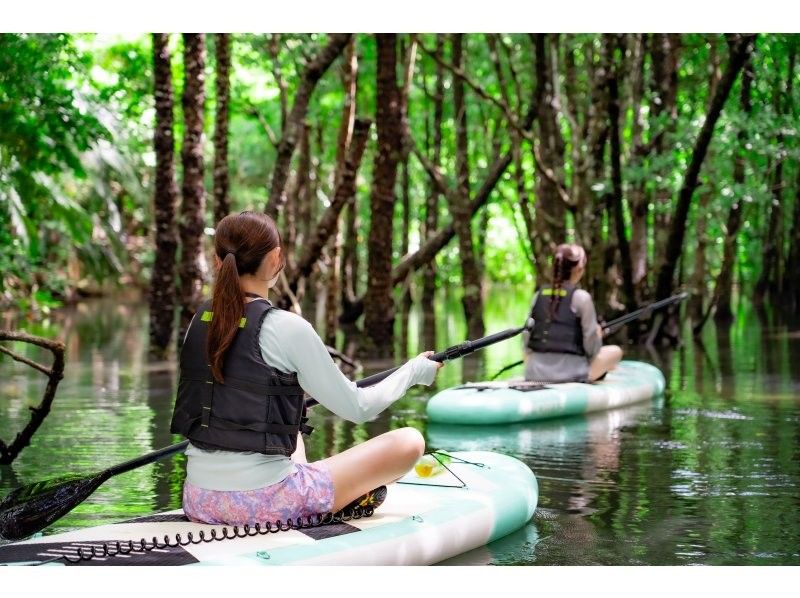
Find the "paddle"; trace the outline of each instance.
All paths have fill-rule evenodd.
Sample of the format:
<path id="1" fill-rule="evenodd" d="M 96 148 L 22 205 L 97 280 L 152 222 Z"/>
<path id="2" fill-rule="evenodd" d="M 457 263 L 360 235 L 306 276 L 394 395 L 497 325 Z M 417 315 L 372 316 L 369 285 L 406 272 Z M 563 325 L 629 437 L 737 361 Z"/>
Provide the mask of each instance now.
<path id="1" fill-rule="evenodd" d="M 655 302 L 615 319 L 608 323 L 602 326 L 603 332 L 603 336 L 608 336 L 616 332 L 619 328 L 644 316 L 648 315 L 652 312 L 679 302 L 685 299 L 689 296 L 687 292 L 682 292 L 668 298 Z"/>
<path id="2" fill-rule="evenodd" d="M 69 512 L 91 495 L 99 486 L 112 477 L 183 451 L 190 442 L 186 440 L 138 457 L 93 474 L 64 476 L 23 486 L 12 491 L 0 502 L 0 539 L 17 540 L 31 535 L 43 529 Z M 452 360 L 466 355 L 495 343 L 511 338 L 521 333 L 526 327 L 522 327 L 503 331 L 474 341 L 467 341 L 430 356 L 431 360 L 441 362 Z M 398 370 L 399 366 L 356 381 L 357 387 L 366 387 L 376 384 Z M 319 403 L 311 397 L 306 403 L 309 408 Z"/>
<path id="3" fill-rule="evenodd" d="M 0 503 L 0 539 L 15 540 L 29 536 L 43 529 L 69 512 L 89 496 L 102 484 L 113 476 L 148 464 L 183 451 L 189 443 L 188 440 L 158 450 L 122 463 L 97 473 L 84 475 L 72 475 L 33 483 L 13 490 Z"/>
<path id="4" fill-rule="evenodd" d="M 472 341 L 468 340 L 463 343 L 448 348 L 441 352 L 435 353 L 429 357 L 432 361 L 443 362 L 459 358 L 467 355 L 491 345 L 513 337 L 518 335 L 526 329 L 525 325 L 522 327 L 509 329 Z M 356 382 L 357 386 L 362 387 L 372 386 L 383 380 L 399 369 L 401 365 L 393 368 L 371 375 Z M 319 403 L 313 398 L 309 398 L 306 402 L 306 407 L 313 407 Z"/>
<path id="5" fill-rule="evenodd" d="M 604 338 L 616 332 L 619 328 L 644 316 L 658 309 L 660 309 L 681 301 L 688 297 L 688 292 L 683 292 L 653 303 L 633 311 L 609 322 L 601 326 Z M 505 372 L 524 363 L 523 359 L 506 366 L 490 377 L 491 382 Z"/>

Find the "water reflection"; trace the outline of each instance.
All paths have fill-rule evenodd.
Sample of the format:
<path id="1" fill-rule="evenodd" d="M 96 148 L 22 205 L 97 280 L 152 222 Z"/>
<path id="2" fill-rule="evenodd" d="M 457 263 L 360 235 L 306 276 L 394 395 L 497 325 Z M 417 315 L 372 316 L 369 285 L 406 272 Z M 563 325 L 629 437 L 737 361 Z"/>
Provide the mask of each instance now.
<path id="1" fill-rule="evenodd" d="M 543 557 L 536 558 L 543 551 L 548 554 L 547 543 L 537 548 L 539 539 L 552 542 L 556 525 L 559 550 L 571 554 L 592 550 L 597 541 L 596 529 L 587 517 L 598 511 L 598 499 L 615 486 L 614 477 L 618 470 L 623 439 L 628 429 L 656 413 L 663 407 L 663 397 L 650 402 L 646 402 L 611 411 L 587 414 L 560 419 L 503 426 L 457 426 L 434 423 L 428 423 L 427 435 L 429 446 L 452 450 L 486 450 L 513 454 L 530 465 L 537 476 L 540 487 L 540 502 L 536 517 L 529 525 L 510 537 L 447 562 L 447 564 L 515 564 L 537 562 Z"/>
<path id="2" fill-rule="evenodd" d="M 489 348 L 472 358 L 447 364 L 433 389 L 417 388 L 374 421 L 357 425 L 337 419 L 322 408 L 313 409 L 311 423 L 317 428 L 306 445 L 311 460 L 342 451 L 365 438 L 408 424 L 426 433 L 430 445 L 438 448 L 491 450 L 513 454 L 527 463 L 540 479 L 540 504 L 533 522 L 516 533 L 462 557 L 452 564 L 745 564 L 800 563 L 800 493 L 799 401 L 800 381 L 800 326 L 744 309 L 731 327 L 707 325 L 699 342 L 692 342 L 689 327 L 678 351 L 626 346 L 626 357 L 655 363 L 663 370 L 669 388 L 663 401 L 583 417 L 502 427 L 464 429 L 426 424 L 425 401 L 435 390 L 488 376 L 521 357 L 521 341 L 514 339 Z M 51 413 L 31 442 L 11 466 L 0 467 L 0 493 L 26 483 L 71 472 L 89 473 L 177 441 L 168 431 L 176 383 L 175 361 L 150 363 L 147 357 L 147 311 L 143 302 L 94 301 L 18 327 L 30 333 L 63 340 L 67 347 L 67 368 Z M 178 506 L 185 464 L 182 456 L 117 476 L 48 532 L 116 520 Z M 39 401 L 45 382 L 41 375 L 6 358 L 0 358 L 0 437 L 9 438 L 27 421 L 27 407 Z M 520 324 L 528 307 L 528 294 L 507 289 L 487 294 L 486 319 L 487 334 Z M 457 296 L 440 302 L 437 323 L 437 350 L 464 340 L 464 324 Z M 420 343 L 422 313 L 414 306 L 408 333 L 411 355 L 430 348 Z M 31 359 L 48 360 L 36 347 L 19 347 Z"/>
<path id="3" fill-rule="evenodd" d="M 50 414 L 27 448 L 3 474 L 0 489 L 3 493 L 17 485 L 70 473 L 83 474 L 94 472 L 174 441 L 167 431 L 173 398 L 171 379 L 159 379 L 149 384 L 146 350 L 146 312 L 141 305 L 102 301 L 60 311 L 49 319 L 26 328 L 29 332 L 65 341 L 67 366 Z M 52 531 L 121 518 L 177 504 L 165 483 L 170 477 L 163 472 L 164 463 L 141 468 L 107 482 L 90 498 L 54 526 Z M 7 436 L 24 424 L 25 408 L 41 393 L 40 382 L 26 366 L 3 360 L 0 364 L 0 379 L 4 398 L 9 385 L 15 388 L 19 397 L 18 405 L 9 409 L 5 399 L 0 406 L 0 433 Z M 36 358 L 35 351 L 27 349 L 29 357 Z"/>
<path id="4" fill-rule="evenodd" d="M 439 563 L 444 566 L 452 565 L 459 566 L 492 565 L 523 565 L 530 564 L 535 557 L 536 546 L 540 539 L 535 523 L 530 523 L 522 528 L 488 545 L 477 548 Z"/>

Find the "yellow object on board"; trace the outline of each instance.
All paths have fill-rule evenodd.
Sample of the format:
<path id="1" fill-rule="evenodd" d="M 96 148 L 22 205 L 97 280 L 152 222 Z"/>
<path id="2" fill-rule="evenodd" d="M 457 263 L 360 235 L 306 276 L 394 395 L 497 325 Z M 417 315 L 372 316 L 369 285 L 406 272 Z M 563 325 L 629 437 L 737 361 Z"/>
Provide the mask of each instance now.
<path id="1" fill-rule="evenodd" d="M 450 456 L 444 453 L 438 452 L 437 453 L 424 455 L 419 459 L 415 465 L 415 472 L 420 477 L 432 477 L 441 473 L 445 470 L 445 466 L 451 462 Z"/>

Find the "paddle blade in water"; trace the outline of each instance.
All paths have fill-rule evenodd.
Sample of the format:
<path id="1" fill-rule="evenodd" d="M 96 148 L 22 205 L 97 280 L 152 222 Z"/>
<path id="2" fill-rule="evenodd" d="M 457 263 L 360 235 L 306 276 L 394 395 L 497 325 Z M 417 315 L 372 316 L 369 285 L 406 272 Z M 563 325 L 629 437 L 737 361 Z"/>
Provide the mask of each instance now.
<path id="1" fill-rule="evenodd" d="M 93 476 L 74 476 L 58 478 L 35 483 L 15 489 L 0 502 L 0 538 L 8 540 L 22 539 L 42 530 L 74 508 L 89 496 L 109 477 L 104 472 Z"/>

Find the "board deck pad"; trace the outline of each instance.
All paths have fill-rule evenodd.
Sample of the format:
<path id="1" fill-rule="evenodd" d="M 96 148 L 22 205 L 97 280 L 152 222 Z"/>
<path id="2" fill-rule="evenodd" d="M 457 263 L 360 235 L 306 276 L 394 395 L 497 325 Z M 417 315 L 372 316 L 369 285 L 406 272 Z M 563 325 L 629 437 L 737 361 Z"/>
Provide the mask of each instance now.
<path id="1" fill-rule="evenodd" d="M 118 523 L 85 528 L 0 546 L 0 565 L 46 564 L 75 566 L 231 564 L 246 565 L 307 564 L 432 564 L 472 549 L 519 529 L 532 517 L 539 496 L 535 475 L 525 464 L 514 458 L 494 452 L 452 452 L 456 459 L 448 465 L 454 473 L 445 472 L 432 478 L 420 478 L 412 471 L 397 483 L 390 485 L 386 500 L 372 516 L 319 526 L 176 546 L 103 557 L 71 563 L 60 554 L 76 559 L 80 546 L 87 555 L 94 546 L 99 553 L 106 542 L 113 553 L 118 540 L 126 551 L 128 540 L 137 546 L 143 538 L 149 546 L 155 537 L 162 546 L 166 535 L 173 544 L 178 533 L 185 543 L 189 532 L 197 542 L 201 530 L 208 539 L 213 529 L 220 538 L 224 527 L 233 532 L 232 526 L 208 525 L 190 522 L 181 511 L 153 514 Z M 455 475 L 465 481 L 463 488 Z"/>
<path id="2" fill-rule="evenodd" d="M 86 560 L 77 560 L 81 549 L 86 555 L 94 548 L 100 552 L 104 543 L 114 543 L 110 539 L 91 542 L 54 542 L 31 544 L 13 544 L 0 547 L 0 564 L 45 564 L 49 561 L 69 566 L 101 566 L 140 565 L 145 566 L 186 565 L 200 562 L 182 546 L 161 548 L 156 548 L 151 551 L 132 551 L 128 554 L 120 554 L 105 557 L 101 556 Z M 65 554 L 69 559 L 61 558 Z"/>

